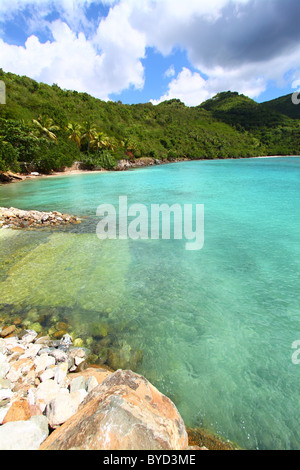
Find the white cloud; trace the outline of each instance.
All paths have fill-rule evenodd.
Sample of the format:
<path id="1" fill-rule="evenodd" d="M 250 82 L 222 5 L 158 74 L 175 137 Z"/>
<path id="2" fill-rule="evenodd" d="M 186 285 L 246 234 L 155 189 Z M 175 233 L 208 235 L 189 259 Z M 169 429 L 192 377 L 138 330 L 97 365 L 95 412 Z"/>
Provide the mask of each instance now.
<path id="1" fill-rule="evenodd" d="M 125 2 L 112 8 L 107 17 L 100 22 L 98 29 L 93 41 L 102 52 L 103 62 L 103 69 L 106 75 L 104 78 L 106 84 L 114 89 L 110 92 L 120 92 L 131 85 L 138 89 L 142 89 L 144 85 L 144 68 L 141 61 L 145 56 L 146 46 L 146 42 L 144 33 L 137 30 L 132 27 L 129 21 L 129 17 L 130 9 Z"/>
<path id="2" fill-rule="evenodd" d="M 165 71 L 164 76 L 164 78 L 170 78 L 175 76 L 176 75 L 174 65 L 172 65 Z"/>
<path id="3" fill-rule="evenodd" d="M 158 100 L 151 100 L 152 104 L 157 104 L 163 101 L 172 99 L 176 98 L 181 100 L 183 102 L 188 106 L 193 106 L 202 102 L 210 97 L 210 93 L 206 88 L 206 82 L 199 73 L 192 73 L 188 68 L 183 68 L 176 78 L 169 83 L 168 92 Z"/>
<path id="4" fill-rule="evenodd" d="M 83 33 L 75 34 L 67 24 L 59 20 L 48 25 L 54 39 L 42 44 L 35 35 L 30 36 L 25 43 L 25 47 L 10 45 L 0 39 L 0 63 L 2 68 L 17 74 L 30 76 L 36 80 L 50 84 L 56 83 L 63 88 L 84 92 L 88 92 L 99 98 L 107 100 L 110 93 L 119 93 L 130 86 L 140 89 L 144 84 L 144 69 L 140 59 L 145 55 L 145 42 L 142 35 L 131 28 L 123 8 L 111 10 L 107 18 L 100 22 L 96 35 L 91 39 L 87 39 Z M 121 24 L 121 30 L 116 26 Z"/>
<path id="5" fill-rule="evenodd" d="M 19 47 L 0 41 L 0 66 L 5 70 L 24 75 L 49 83 L 58 83 L 61 87 L 85 91 L 105 100 L 112 93 L 119 93 L 128 88 L 142 89 L 145 82 L 143 60 L 147 47 L 152 47 L 165 56 L 178 49 L 186 52 L 192 67 L 186 67 L 175 77 L 175 67 L 170 67 L 165 73 L 165 78 L 171 79 L 166 94 L 154 102 L 176 97 L 190 105 L 195 105 L 220 91 L 228 90 L 237 91 L 256 98 L 264 91 L 271 80 L 283 86 L 287 71 L 292 76 L 299 69 L 298 36 L 299 0 L 265 0 L 261 2 L 254 0 L 159 0 L 105 0 L 98 2 L 111 7 L 107 17 L 88 20 L 84 10 L 96 0 L 63 0 L 55 3 L 51 0 L 0 0 L 0 23 L 13 18 L 15 13 L 30 7 L 33 13 L 31 17 L 27 14 L 29 33 L 25 47 Z M 37 32 L 44 28 L 51 31 L 54 39 L 42 44 L 37 37 Z M 60 20 L 52 23 L 47 20 L 47 15 L 54 6 L 59 13 Z M 207 80 L 202 78 L 205 73 Z"/>

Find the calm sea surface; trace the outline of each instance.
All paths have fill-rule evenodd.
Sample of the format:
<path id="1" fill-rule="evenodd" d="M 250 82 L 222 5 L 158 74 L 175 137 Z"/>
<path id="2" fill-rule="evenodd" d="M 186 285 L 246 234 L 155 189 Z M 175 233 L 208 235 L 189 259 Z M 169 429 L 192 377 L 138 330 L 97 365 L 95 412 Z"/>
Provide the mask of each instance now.
<path id="1" fill-rule="evenodd" d="M 54 210 L 84 216 L 82 224 L 68 229 L 29 231 L 1 230 L 0 315 L 21 315 L 29 327 L 38 322 L 50 326 L 52 315 L 59 321 L 65 321 L 74 336 L 82 338 L 94 353 L 103 351 L 118 366 L 133 366 L 174 401 L 188 426 L 203 427 L 250 449 L 300 449 L 300 395 L 299 390 L 300 366 L 292 363 L 292 343 L 300 338 L 300 157 L 178 163 L 127 172 L 77 175 L 30 181 L 0 187 L 0 206 L 25 209 Z M 139 203 L 149 208 L 151 204 L 205 204 L 205 244 L 201 251 L 185 251 L 186 240 L 99 240 L 96 235 L 96 209 L 100 204 L 111 203 L 118 209 L 119 196 L 128 196 L 128 205 Z"/>

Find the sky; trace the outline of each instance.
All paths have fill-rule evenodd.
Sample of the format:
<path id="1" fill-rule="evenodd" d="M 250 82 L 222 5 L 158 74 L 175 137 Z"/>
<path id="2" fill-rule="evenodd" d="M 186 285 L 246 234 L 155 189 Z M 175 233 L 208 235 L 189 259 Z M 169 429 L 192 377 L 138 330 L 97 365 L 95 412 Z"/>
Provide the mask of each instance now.
<path id="1" fill-rule="evenodd" d="M 4 71 L 26 76 L 51 85 L 55 83 L 64 89 L 86 92 L 103 100 L 121 101 L 129 104 L 151 102 L 157 104 L 165 100 L 178 98 L 188 106 L 195 106 L 223 91 L 236 91 L 261 102 L 294 92 L 300 80 L 300 0 L 85 0 L 0 0 L 0 66 Z"/>

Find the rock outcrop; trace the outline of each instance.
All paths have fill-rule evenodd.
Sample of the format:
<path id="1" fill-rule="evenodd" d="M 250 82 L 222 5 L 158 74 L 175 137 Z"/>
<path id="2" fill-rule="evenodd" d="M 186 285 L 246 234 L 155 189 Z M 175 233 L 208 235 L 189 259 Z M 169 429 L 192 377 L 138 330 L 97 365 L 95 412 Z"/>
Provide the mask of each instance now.
<path id="1" fill-rule="evenodd" d="M 188 446 L 188 438 L 184 423 L 174 404 L 154 387 L 143 377 L 132 372 L 119 370 L 109 376 L 101 384 L 94 388 L 81 404 L 78 412 L 57 430 L 53 432 L 41 446 L 41 450 L 185 450 Z"/>
<path id="2" fill-rule="evenodd" d="M 80 219 L 75 216 L 61 213 L 56 211 L 50 212 L 42 212 L 33 210 L 29 211 L 17 209 L 12 207 L 8 208 L 0 207 L 0 228 L 12 228 L 16 229 L 25 228 L 33 228 L 49 226 L 55 226 L 72 224 L 76 224 L 80 223 Z"/>
<path id="3" fill-rule="evenodd" d="M 65 450 L 69 449 L 92 450 L 188 450 L 188 436 L 183 420 L 172 401 L 161 393 L 143 377 L 129 370 L 114 371 L 88 365 L 86 359 L 89 353 L 87 349 L 74 346 L 70 335 L 65 335 L 59 340 L 55 341 L 32 330 L 18 330 L 12 325 L 0 327 L 0 450 Z"/>

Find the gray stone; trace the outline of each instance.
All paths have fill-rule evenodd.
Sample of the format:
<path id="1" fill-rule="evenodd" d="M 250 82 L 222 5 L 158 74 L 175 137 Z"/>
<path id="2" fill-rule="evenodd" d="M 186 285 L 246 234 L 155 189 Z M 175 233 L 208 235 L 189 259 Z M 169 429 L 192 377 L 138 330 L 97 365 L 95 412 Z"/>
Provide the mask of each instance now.
<path id="1" fill-rule="evenodd" d="M 72 337 L 70 335 L 66 334 L 65 334 L 60 341 L 60 344 L 67 347 L 67 348 L 71 346 L 73 343 Z"/>
<path id="2" fill-rule="evenodd" d="M 98 382 L 96 378 L 97 377 L 92 376 L 88 378 L 86 382 L 86 389 L 89 394 L 94 388 L 98 386 Z"/>
<path id="3" fill-rule="evenodd" d="M 81 376 L 80 376 L 73 379 L 70 385 L 70 391 L 72 392 L 77 391 L 81 389 L 85 390 L 86 388 L 86 381 L 85 377 Z M 97 384 L 98 386 L 98 383 Z"/>
<path id="4" fill-rule="evenodd" d="M 0 450 L 38 450 L 43 441 L 47 438 L 49 433 L 48 422 L 46 416 L 39 415 L 41 416 L 35 416 L 26 421 L 22 421 L 8 422 L 0 427 Z"/>
<path id="5" fill-rule="evenodd" d="M 49 355 L 55 358 L 55 362 L 57 363 L 64 362 L 68 361 L 68 356 L 64 351 L 57 349 L 55 349 L 49 353 Z"/>

